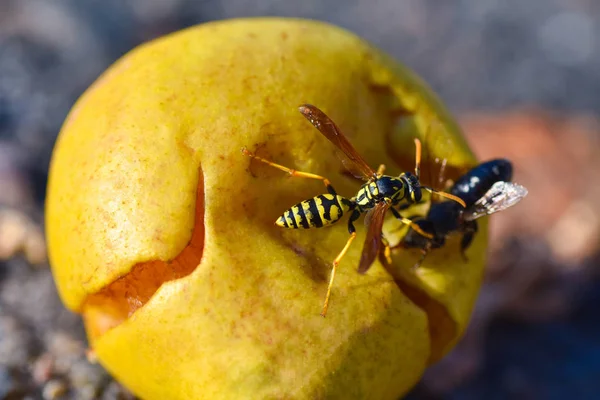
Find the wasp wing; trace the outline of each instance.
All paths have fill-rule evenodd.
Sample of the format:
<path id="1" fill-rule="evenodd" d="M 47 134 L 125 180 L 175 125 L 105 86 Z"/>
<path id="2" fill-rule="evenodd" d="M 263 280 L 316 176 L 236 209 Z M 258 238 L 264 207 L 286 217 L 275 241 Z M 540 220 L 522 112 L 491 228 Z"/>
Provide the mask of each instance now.
<path id="1" fill-rule="evenodd" d="M 335 153 L 340 160 L 346 171 L 355 178 L 359 179 L 363 181 L 369 180 L 365 176 L 363 172 L 357 167 L 355 163 L 351 160 L 341 151 L 336 149 Z"/>
<path id="2" fill-rule="evenodd" d="M 479 199 L 476 203 L 467 210 L 464 211 L 463 218 L 468 221 L 471 221 L 483 216 L 492 214 L 503 210 L 516 204 L 528 194 L 528 190 L 521 185 L 510 182 L 499 181 L 494 184 L 483 197 Z"/>
<path id="3" fill-rule="evenodd" d="M 314 126 L 330 141 L 343 153 L 345 157 L 341 157 L 343 165 L 355 176 L 362 179 L 367 180 L 374 176 L 375 172 L 358 153 L 336 125 L 327 115 L 315 106 L 309 104 L 305 104 L 299 107 L 299 110 L 308 121 Z"/>
<path id="4" fill-rule="evenodd" d="M 379 253 L 382 241 L 382 230 L 385 214 L 390 207 L 387 203 L 381 202 L 376 205 L 370 212 L 370 218 L 368 222 L 368 229 L 359 264 L 358 271 L 359 273 L 364 274 L 369 269 Z"/>
<path id="5" fill-rule="evenodd" d="M 366 212 L 364 219 L 364 225 L 367 229 L 369 227 L 374 213 L 376 208 L 377 207 L 373 207 Z"/>

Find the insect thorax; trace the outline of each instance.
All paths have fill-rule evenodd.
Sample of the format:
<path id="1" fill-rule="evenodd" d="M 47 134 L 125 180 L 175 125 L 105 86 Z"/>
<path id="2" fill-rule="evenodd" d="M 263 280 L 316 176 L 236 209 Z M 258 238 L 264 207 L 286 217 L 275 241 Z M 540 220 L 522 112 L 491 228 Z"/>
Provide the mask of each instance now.
<path id="1" fill-rule="evenodd" d="M 384 175 L 376 179 L 365 183 L 359 190 L 356 196 L 356 203 L 362 210 L 372 208 L 377 202 L 385 201 L 395 205 L 405 198 L 406 194 L 406 182 L 401 178 Z"/>

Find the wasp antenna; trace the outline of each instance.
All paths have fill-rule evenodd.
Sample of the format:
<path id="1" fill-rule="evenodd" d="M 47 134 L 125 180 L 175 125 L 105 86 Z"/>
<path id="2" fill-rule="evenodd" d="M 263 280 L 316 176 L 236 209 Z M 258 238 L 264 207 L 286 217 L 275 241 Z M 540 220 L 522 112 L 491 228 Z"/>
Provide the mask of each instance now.
<path id="1" fill-rule="evenodd" d="M 415 138 L 414 140 L 416 148 L 416 155 L 415 174 L 417 178 L 418 180 L 420 176 L 421 153 L 421 143 L 419 139 Z"/>
<path id="2" fill-rule="evenodd" d="M 421 189 L 423 189 L 432 193 L 436 194 L 440 196 L 454 201 L 460 204 L 464 208 L 466 208 L 466 204 L 463 199 L 457 196 L 448 193 L 435 190 L 432 188 L 425 186 L 421 186 Z"/>

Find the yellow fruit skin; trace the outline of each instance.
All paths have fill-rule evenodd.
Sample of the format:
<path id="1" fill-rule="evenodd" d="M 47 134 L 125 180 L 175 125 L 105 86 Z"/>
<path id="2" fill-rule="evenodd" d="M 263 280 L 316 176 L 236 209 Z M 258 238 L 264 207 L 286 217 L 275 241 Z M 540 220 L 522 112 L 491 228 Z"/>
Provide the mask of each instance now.
<path id="1" fill-rule="evenodd" d="M 480 284 L 487 230 L 483 227 L 469 253 L 470 263 L 464 264 L 454 243 L 429 260 L 416 276 L 402 266 L 416 262 L 414 253 L 395 254 L 395 273 L 430 303 L 421 305 L 400 289 L 378 261 L 365 277 L 355 273 L 365 233 L 361 223 L 357 224 L 359 236 L 340 265 L 327 318 L 319 317 L 331 262 L 349 237 L 344 221 L 331 228 L 311 230 L 282 230 L 273 223 L 288 206 L 326 191 L 319 181 L 292 178 L 250 160 L 239 151 L 244 146 L 289 167 L 327 176 L 341 195 L 354 196 L 360 183 L 345 175 L 330 143 L 299 114 L 297 106 L 311 102 L 328 113 L 372 165 L 387 164 L 390 175 L 412 167 L 414 156 L 413 136 L 424 138 L 428 120 L 435 117 L 455 146 L 450 163 L 460 169 L 476 163 L 456 125 L 441 104 L 414 75 L 354 35 L 329 25 L 312 21 L 284 19 L 245 19 L 203 24 L 138 47 L 115 64 L 79 99 L 64 125 L 53 155 L 46 203 L 47 232 L 51 264 L 61 297 L 69 309 L 81 311 L 87 298 L 129 272 L 139 262 L 174 259 L 189 242 L 194 223 L 197 184 L 203 180 L 205 238 L 201 264 L 188 276 L 164 283 L 150 300 L 122 323 L 101 335 L 90 334 L 91 344 L 101 363 L 119 380 L 144 399 L 278 399 L 282 398 L 397 399 L 417 382 L 428 363 L 444 354 L 464 331 Z M 399 107 L 411 109 L 413 116 L 398 118 Z M 443 341 L 429 337 L 440 330 Z"/>

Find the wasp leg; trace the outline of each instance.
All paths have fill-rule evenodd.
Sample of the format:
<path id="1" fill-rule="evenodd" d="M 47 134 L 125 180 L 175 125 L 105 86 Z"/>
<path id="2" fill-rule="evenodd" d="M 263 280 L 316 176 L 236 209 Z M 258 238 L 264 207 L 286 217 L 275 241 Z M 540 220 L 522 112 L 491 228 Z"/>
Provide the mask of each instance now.
<path id="1" fill-rule="evenodd" d="M 391 231 L 393 233 L 398 232 L 404 228 L 404 227 L 405 226 L 401 225 Z M 408 225 L 410 226 L 415 225 L 417 224 L 412 223 L 414 224 Z M 394 246 L 394 248 L 398 247 L 398 245 L 396 246 Z M 414 218 L 419 218 L 415 216 L 416 217 L 411 217 Z"/>
<path id="2" fill-rule="evenodd" d="M 350 217 L 348 221 L 348 228 L 350 236 L 346 244 L 342 250 L 335 259 L 332 264 L 332 268 L 329 282 L 326 297 L 322 309 L 321 316 L 325 317 L 327 313 L 329 301 L 337 267 L 341 260 L 348 250 L 352 242 L 356 236 L 356 231 L 353 222 L 357 220 L 361 214 L 359 210 L 354 210 Z"/>
<path id="3" fill-rule="evenodd" d="M 412 267 L 413 271 L 417 270 L 422 264 L 427 256 L 430 250 L 430 246 L 427 246 L 427 247 L 421 250 L 422 251 L 422 255 L 419 261 Z"/>
<path id="4" fill-rule="evenodd" d="M 478 230 L 478 226 L 476 221 L 471 221 L 471 224 L 469 224 L 467 230 L 464 234 L 461 240 L 460 249 L 464 262 L 468 262 L 468 258 L 466 255 L 466 251 L 470 246 L 474 237 Z"/>
<path id="5" fill-rule="evenodd" d="M 402 204 L 396 207 L 396 211 L 403 211 L 409 208 L 415 204 L 416 203 L 409 204 L 411 203 L 405 203 L 407 204 Z M 416 204 L 418 204 L 417 202 Z"/>
<path id="6" fill-rule="evenodd" d="M 414 203 L 407 203 L 396 206 L 395 207 L 396 211 L 403 211 L 411 207 L 424 204 L 427 202 L 424 200 L 422 200 Z"/>
<path id="7" fill-rule="evenodd" d="M 296 177 L 312 179 L 322 180 L 330 194 L 337 195 L 335 190 L 328 179 L 319 175 L 314 174 L 305 172 L 298 171 L 273 162 L 264 158 L 258 156 L 243 147 L 242 149 L 242 153 L 247 156 L 262 162 L 287 173 L 291 176 Z"/>
<path id="8" fill-rule="evenodd" d="M 384 247 L 384 256 L 386 260 L 387 263 L 390 264 L 392 263 L 391 254 L 391 248 L 387 239 L 382 235 L 382 243 Z"/>
<path id="9" fill-rule="evenodd" d="M 385 171 L 386 167 L 384 164 L 380 164 L 379 168 L 378 166 L 377 175 L 380 176 L 378 175 L 383 175 Z"/>
<path id="10" fill-rule="evenodd" d="M 396 213 L 394 213 L 394 211 L 400 212 L 405 210 L 411 207 L 416 205 L 420 205 L 425 203 L 425 201 L 421 200 L 421 201 L 414 203 L 407 203 L 399 205 L 394 208 L 392 208 L 392 214 L 393 212 L 396 217 Z M 402 226 L 400 226 L 392 231 L 392 232 L 396 232 L 402 229 Z M 416 218 L 414 215 L 411 219 L 412 221 L 412 218 Z"/>
<path id="11" fill-rule="evenodd" d="M 410 219 L 401 216 L 401 215 L 397 210 L 392 207 L 390 209 L 395 218 L 399 219 L 401 222 L 408 225 L 414 230 L 422 236 L 428 238 L 428 239 L 432 239 L 435 237 L 431 234 L 427 233 L 424 231 L 416 224 Z"/>

